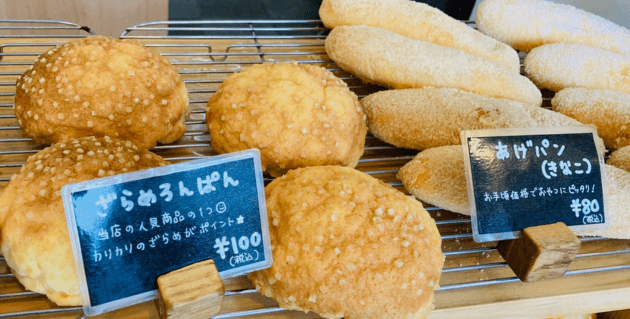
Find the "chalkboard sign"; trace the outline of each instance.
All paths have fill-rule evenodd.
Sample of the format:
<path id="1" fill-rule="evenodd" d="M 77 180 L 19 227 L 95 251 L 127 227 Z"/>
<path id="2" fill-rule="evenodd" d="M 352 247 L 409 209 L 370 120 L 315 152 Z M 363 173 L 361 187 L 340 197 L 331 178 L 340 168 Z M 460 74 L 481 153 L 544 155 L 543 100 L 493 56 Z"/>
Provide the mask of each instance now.
<path id="1" fill-rule="evenodd" d="M 100 179 L 64 186 L 62 192 L 84 307 L 85 314 L 89 316 L 157 298 L 156 277 L 202 260 L 213 259 L 222 278 L 268 267 L 272 264 L 259 150 L 249 150 Z"/>
<path id="2" fill-rule="evenodd" d="M 474 240 L 480 242 L 517 238 L 524 228 L 562 222 L 575 231 L 608 228 L 606 209 L 604 182 L 604 163 L 602 153 L 595 142 L 597 135 L 594 129 L 587 127 L 556 127 L 549 128 L 507 129 L 463 131 L 461 135 L 463 146 Z"/>

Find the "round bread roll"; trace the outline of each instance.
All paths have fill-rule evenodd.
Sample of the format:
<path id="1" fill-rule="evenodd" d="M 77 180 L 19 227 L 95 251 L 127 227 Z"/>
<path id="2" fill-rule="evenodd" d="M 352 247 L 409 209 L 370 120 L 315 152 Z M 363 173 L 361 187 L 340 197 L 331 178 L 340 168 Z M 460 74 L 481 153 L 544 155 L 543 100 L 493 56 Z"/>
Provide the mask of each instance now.
<path id="1" fill-rule="evenodd" d="M 454 146 L 445 146 L 433 148 L 423 151 L 416 155 L 413 160 L 402 167 L 399 171 L 397 175 L 407 190 L 417 198 L 423 201 L 450 211 L 466 215 L 470 215 L 463 154 L 462 146 L 456 145 Z"/>
<path id="2" fill-rule="evenodd" d="M 209 100 L 206 115 L 212 146 L 219 154 L 254 148 L 260 149 L 262 166 L 271 176 L 280 176 L 290 169 L 306 166 L 323 165 L 341 165 L 354 167 L 363 153 L 365 138 L 367 131 L 364 114 L 354 93 L 349 90 L 344 82 L 322 67 L 292 63 L 266 63 L 259 65 L 255 65 L 226 79 L 218 90 Z"/>
<path id="3" fill-rule="evenodd" d="M 546 88 L 556 92 L 566 88 L 575 87 L 613 90 L 630 94 L 630 78 L 627 73 L 630 66 L 630 57 L 602 49 L 581 44 L 567 43 L 555 43 L 541 46 L 534 49 L 527 55 L 524 61 L 525 74 L 537 85 L 542 88 Z"/>
<path id="4" fill-rule="evenodd" d="M 145 150 L 140 150 L 130 142 L 105 138 L 86 137 L 53 145 L 31 156 L 18 174 L 14 175 L 0 196 L 0 242 L 2 254 L 15 277 L 29 290 L 44 294 L 58 305 L 69 306 L 78 306 L 82 304 L 62 199 L 59 191 L 64 185 L 112 175 L 165 165 L 165 161 L 159 156 Z"/>
<path id="5" fill-rule="evenodd" d="M 172 143 L 185 133 L 185 120 L 188 115 L 188 92 L 177 71 L 165 58 L 135 41 L 114 39 L 107 37 L 95 36 L 58 46 L 40 55 L 29 69 L 17 81 L 14 109 L 19 124 L 27 135 L 39 143 L 48 144 L 86 136 L 110 136 L 131 141 L 141 148 L 148 149 L 159 143 Z"/>
<path id="6" fill-rule="evenodd" d="M 261 293 L 276 300 L 282 308 L 315 312 L 325 318 L 425 318 L 433 306 L 433 291 L 437 286 L 443 264 L 440 235 L 433 220 L 419 202 L 370 176 L 351 168 L 335 166 L 303 168 L 291 171 L 270 183 L 265 190 L 273 258 L 273 267 L 249 274 L 251 281 Z"/>
<path id="7" fill-rule="evenodd" d="M 552 104 L 553 110 L 575 119 L 580 122 L 587 124 L 592 124 L 596 126 L 598 134 L 604 141 L 605 145 L 610 148 L 619 148 L 630 145 L 630 129 L 629 125 L 630 113 L 630 94 L 607 90 L 594 90 L 579 88 L 569 88 L 558 92 L 552 100 Z"/>
<path id="8" fill-rule="evenodd" d="M 524 109 L 523 103 L 505 99 L 492 98 L 451 88 L 422 88 L 412 89 L 382 91 L 369 95 L 360 101 L 367 116 L 368 128 L 377 138 L 396 146 L 420 150 L 440 146 L 461 144 L 460 131 L 465 130 L 503 128 L 522 127 L 532 127 L 538 125 Z"/>
<path id="9" fill-rule="evenodd" d="M 365 25 L 388 30 L 413 39 L 421 40 L 461 50 L 476 55 L 503 66 L 517 73 L 520 73 L 520 62 L 517 52 L 507 45 L 483 34 L 462 22 L 427 4 L 408 0 L 324 0 L 320 6 L 319 14 L 325 26 L 331 29 L 338 26 L 357 25 Z"/>
<path id="10" fill-rule="evenodd" d="M 612 153 L 607 162 L 607 164 L 611 165 L 626 171 L 630 173 L 630 146 L 626 146 L 618 149 Z"/>
<path id="11" fill-rule="evenodd" d="M 569 5 L 539 0 L 484 0 L 478 7 L 476 18 L 476 22 L 480 31 L 509 45 L 518 50 L 528 52 L 535 47 L 546 44 L 560 42 L 584 44 L 623 54 L 630 54 L 630 33 L 627 29 L 601 17 L 582 10 Z"/>
<path id="12" fill-rule="evenodd" d="M 460 50 L 406 37 L 387 30 L 366 26 L 340 26 L 333 29 L 325 40 L 326 52 L 341 68 L 355 75 L 364 81 L 398 89 L 427 87 L 450 87 L 490 97 L 508 99 L 540 106 L 542 102 L 541 93 L 529 79 L 511 70 L 480 57 Z"/>

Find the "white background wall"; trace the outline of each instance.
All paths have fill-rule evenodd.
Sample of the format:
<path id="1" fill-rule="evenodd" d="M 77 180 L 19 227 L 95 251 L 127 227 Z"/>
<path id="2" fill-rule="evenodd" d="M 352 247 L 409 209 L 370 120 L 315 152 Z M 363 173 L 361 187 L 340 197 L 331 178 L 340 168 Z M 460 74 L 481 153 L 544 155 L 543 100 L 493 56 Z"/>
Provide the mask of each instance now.
<path id="1" fill-rule="evenodd" d="M 586 11 L 599 15 L 620 25 L 630 29 L 630 0 L 606 0 L 602 1 L 594 0 L 550 0 L 554 2 L 572 5 Z M 475 21 L 477 5 L 483 0 L 477 0 L 470 19 Z"/>

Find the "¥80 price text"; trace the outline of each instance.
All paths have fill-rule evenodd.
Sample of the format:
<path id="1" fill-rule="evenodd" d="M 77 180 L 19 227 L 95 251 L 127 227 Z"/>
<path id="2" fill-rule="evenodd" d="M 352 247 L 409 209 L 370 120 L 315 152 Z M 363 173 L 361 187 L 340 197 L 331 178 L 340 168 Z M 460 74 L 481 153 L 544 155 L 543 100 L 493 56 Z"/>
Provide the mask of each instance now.
<path id="1" fill-rule="evenodd" d="M 579 217 L 581 212 L 583 215 L 583 220 L 584 224 L 602 223 L 604 217 L 600 214 L 596 214 L 600 211 L 600 205 L 597 199 L 589 199 L 585 198 L 581 199 L 572 199 L 571 202 L 570 207 L 575 214 L 576 217 Z"/>

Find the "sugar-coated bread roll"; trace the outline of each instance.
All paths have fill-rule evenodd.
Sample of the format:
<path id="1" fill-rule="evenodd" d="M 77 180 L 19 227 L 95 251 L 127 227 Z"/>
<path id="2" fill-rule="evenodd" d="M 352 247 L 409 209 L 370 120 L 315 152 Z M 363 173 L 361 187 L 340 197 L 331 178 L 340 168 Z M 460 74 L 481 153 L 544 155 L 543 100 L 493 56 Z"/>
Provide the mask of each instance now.
<path id="1" fill-rule="evenodd" d="M 290 169 L 306 166 L 323 165 L 342 165 L 354 167 L 363 153 L 365 138 L 367 131 L 364 113 L 355 94 L 349 90 L 346 84 L 324 68 L 312 65 L 287 63 L 266 63 L 248 68 L 227 78 L 208 102 L 206 118 L 213 148 L 220 153 L 225 153 L 254 148 L 260 149 L 263 169 L 273 176 L 280 176 Z"/>
<path id="2" fill-rule="evenodd" d="M 627 73 L 630 68 L 630 57 L 609 51 L 581 44 L 563 43 L 557 43 L 540 46 L 534 49 L 526 56 L 524 63 L 526 75 L 539 87 L 557 91 L 567 88 L 576 87 L 613 90 L 630 94 L 630 78 Z"/>
<path id="3" fill-rule="evenodd" d="M 525 104 L 522 105 L 525 111 L 532 117 L 539 127 L 549 127 L 572 126 L 580 126 L 584 125 L 584 124 L 576 120 L 561 113 L 556 112 L 542 107 L 538 107 Z"/>
<path id="4" fill-rule="evenodd" d="M 469 215 L 469 206 L 463 155 L 461 146 L 446 146 L 426 150 L 420 153 L 410 162 L 400 169 L 398 176 L 408 191 L 419 199 L 432 204 L 454 212 Z M 600 230 L 579 232 L 578 235 L 595 236 L 602 236 L 610 238 L 630 239 L 630 214 L 628 210 L 630 206 L 630 173 L 610 165 L 606 164 L 604 168 L 606 189 L 605 196 L 608 207 L 610 228 Z"/>
<path id="5" fill-rule="evenodd" d="M 539 107 L 534 106 L 526 104 L 522 104 L 526 112 L 532 117 L 539 127 L 550 127 L 573 126 L 590 126 L 597 129 L 594 125 L 590 124 L 586 124 L 578 121 L 577 120 L 558 112 L 553 111 L 545 108 Z M 598 136 L 596 141 L 599 147 L 604 154 L 606 151 L 606 147 L 602 138 Z"/>
<path id="6" fill-rule="evenodd" d="M 524 109 L 523 103 L 505 99 L 492 98 L 451 88 L 430 88 L 425 88 L 381 91 L 370 95 L 360 101 L 367 116 L 369 131 L 379 139 L 396 146 L 420 150 L 439 146 L 460 144 L 460 132 L 464 130 L 527 127 L 537 126 L 536 122 Z"/>
<path id="7" fill-rule="evenodd" d="M 518 50 L 528 52 L 535 47 L 546 44 L 560 42 L 584 44 L 623 54 L 630 54 L 630 33 L 627 29 L 601 17 L 571 6 L 542 0 L 484 0 L 478 7 L 476 18 L 476 22 L 480 31 L 509 45 Z"/>
<path id="8" fill-rule="evenodd" d="M 48 144 L 86 136 L 109 136 L 131 141 L 139 147 L 148 149 L 159 143 L 171 143 L 186 133 L 185 120 L 188 115 L 188 92 L 176 69 L 158 53 L 132 40 L 118 40 L 107 37 L 95 36 L 57 46 L 39 56 L 31 67 L 17 81 L 14 109 L 19 124 L 27 135 L 39 143 Z"/>
<path id="9" fill-rule="evenodd" d="M 619 148 L 619 149 L 611 153 L 611 154 L 607 162 L 607 164 L 611 165 L 626 171 L 630 173 L 630 146 Z"/>
<path id="10" fill-rule="evenodd" d="M 604 141 L 605 145 L 610 148 L 619 148 L 630 145 L 630 94 L 607 90 L 596 90 L 577 88 L 567 88 L 557 93 L 552 100 L 552 104 L 553 110 L 575 119 L 585 124 L 592 124 L 596 126 L 598 134 Z"/>
<path id="11" fill-rule="evenodd" d="M 588 236 L 601 236 L 609 238 L 622 239 L 630 239 L 630 173 L 611 165 L 606 164 L 604 170 L 605 170 L 606 202 L 608 206 L 607 210 L 609 215 L 608 221 L 610 226 L 605 229 L 580 232 L 577 234 Z"/>
<path id="12" fill-rule="evenodd" d="M 367 82 L 398 89 L 430 86 L 435 87 L 450 87 L 490 97 L 503 98 L 540 106 L 542 102 L 541 93 L 530 80 L 506 68 L 480 57 L 459 50 L 405 37 L 390 31 L 367 26 L 341 26 L 333 29 L 325 41 L 326 52 L 340 67 Z"/>
<path id="13" fill-rule="evenodd" d="M 365 25 L 388 30 L 413 39 L 421 40 L 461 50 L 482 57 L 516 72 L 520 72 L 520 62 L 517 52 L 507 45 L 485 35 L 435 8 L 423 3 L 407 0 L 323 0 L 318 14 L 327 28 L 351 25 Z"/>
<path id="14" fill-rule="evenodd" d="M 18 174 L 13 176 L 0 196 L 0 248 L 11 271 L 25 288 L 43 294 L 59 305 L 68 306 L 78 306 L 82 304 L 72 250 L 60 191 L 63 186 L 96 178 L 165 165 L 165 161 L 160 157 L 146 150 L 140 150 L 130 142 L 104 138 L 86 137 L 52 145 L 29 158 Z"/>
<path id="15" fill-rule="evenodd" d="M 443 264 L 440 235 L 433 220 L 419 202 L 371 176 L 348 167 L 326 166 L 302 168 L 290 171 L 286 175 L 271 182 L 265 189 L 273 262 L 270 268 L 251 273 L 249 278 L 261 294 L 275 299 L 281 307 L 294 310 L 313 311 L 325 318 L 345 318 L 349 319 L 368 318 L 425 318 L 433 308 L 434 289 L 437 288 Z"/>
<path id="16" fill-rule="evenodd" d="M 397 176 L 401 181 L 407 190 L 417 198 L 433 205 L 441 207 L 447 210 L 466 215 L 470 215 L 463 154 L 461 145 L 445 146 L 428 149 L 417 154 L 414 159 L 402 167 L 399 171 Z"/>

